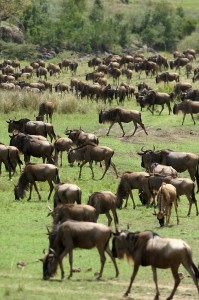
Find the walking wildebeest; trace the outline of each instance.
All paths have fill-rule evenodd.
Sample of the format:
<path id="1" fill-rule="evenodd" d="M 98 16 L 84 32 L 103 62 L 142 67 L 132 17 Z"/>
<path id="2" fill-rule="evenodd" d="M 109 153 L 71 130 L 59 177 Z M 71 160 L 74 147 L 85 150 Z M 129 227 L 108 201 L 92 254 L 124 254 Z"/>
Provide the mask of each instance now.
<path id="1" fill-rule="evenodd" d="M 116 233 L 116 235 L 113 239 L 112 244 L 113 244 L 112 251 L 113 256 L 122 259 L 126 257 L 128 261 L 134 261 L 134 267 L 129 286 L 124 295 L 125 297 L 129 294 L 134 280 L 136 276 L 140 266 L 151 266 L 153 274 L 153 278 L 155 283 L 156 289 L 156 294 L 154 299 L 159 299 L 160 294 L 157 281 L 157 268 L 164 269 L 170 268 L 172 272 L 174 279 L 174 287 L 170 295 L 166 300 L 170 300 L 172 299 L 181 280 L 178 271 L 180 265 L 182 264 L 187 271 L 190 275 L 199 293 L 199 287 L 198 283 L 199 275 L 199 271 L 193 262 L 192 257 L 192 251 L 189 245 L 184 241 L 180 239 L 165 238 L 160 236 L 154 232 L 150 231 L 138 232 L 130 232 L 126 230 Z"/>
<path id="2" fill-rule="evenodd" d="M 96 222 L 96 209 L 93 207 L 89 205 L 85 205 L 77 204 L 79 205 L 71 204 L 62 204 L 58 206 L 53 210 L 49 208 L 50 211 L 48 215 L 51 215 L 53 218 L 53 226 L 60 224 L 70 219 L 71 220 L 79 221 Z"/>
<path id="3" fill-rule="evenodd" d="M 19 178 L 18 183 L 14 188 L 15 200 L 19 200 L 21 198 L 23 199 L 27 190 L 30 188 L 30 192 L 28 200 L 32 199 L 31 198 L 32 190 L 33 185 L 37 193 L 39 200 L 41 200 L 41 197 L 36 184 L 36 181 L 43 181 L 41 182 L 47 181 L 50 187 L 50 191 L 48 196 L 48 200 L 49 200 L 54 187 L 52 182 L 56 183 L 57 185 L 60 181 L 57 167 L 51 164 L 27 164 L 24 169 Z"/>
<path id="4" fill-rule="evenodd" d="M 148 110 L 154 115 L 155 105 L 160 105 L 162 108 L 159 113 L 159 115 L 161 114 L 164 109 L 164 105 L 166 104 L 168 108 L 169 114 L 170 116 L 171 108 L 170 102 L 173 101 L 174 94 L 172 93 L 168 94 L 168 93 L 157 92 L 153 90 L 149 90 L 140 102 L 140 105 L 143 109 L 143 107 L 148 106 Z M 150 108 L 152 105 L 152 111 Z"/>
<path id="5" fill-rule="evenodd" d="M 179 111 L 182 111 L 184 115 L 183 118 L 182 124 L 183 126 L 184 122 L 186 114 L 191 114 L 192 119 L 195 126 L 195 121 L 193 115 L 199 113 L 199 101 L 193 101 L 189 99 L 187 99 L 178 104 L 176 103 L 173 108 L 173 112 L 174 114 L 178 114 Z"/>
<path id="6" fill-rule="evenodd" d="M 80 187 L 75 184 L 67 183 L 60 183 L 60 184 L 56 186 L 55 190 L 54 199 L 54 208 L 61 204 L 72 204 L 76 202 L 77 204 L 81 204 L 82 192 L 80 188 Z"/>
<path id="7" fill-rule="evenodd" d="M 113 215 L 115 227 L 116 228 L 119 222 L 116 210 L 116 195 L 109 191 L 103 191 L 99 192 L 95 192 L 89 196 L 89 200 L 88 200 L 87 204 L 90 205 L 96 209 L 96 221 L 98 218 L 100 213 L 101 214 L 106 214 L 106 216 L 108 220 L 108 226 L 110 226 L 112 221 L 112 218 L 109 211 L 111 210 Z"/>
<path id="8" fill-rule="evenodd" d="M 148 181 L 149 173 L 145 172 L 124 172 L 122 176 L 120 181 L 118 185 L 116 196 L 116 205 L 118 208 L 122 208 L 123 200 L 124 199 L 126 199 L 126 202 L 125 207 L 127 207 L 127 202 L 130 195 L 131 198 L 133 203 L 133 207 L 135 210 L 135 204 L 132 192 L 132 188 L 133 189 L 143 190 L 147 194 L 148 198 L 148 205 L 150 204 L 152 197 L 152 195 L 150 191 L 149 192 Z"/>
<path id="9" fill-rule="evenodd" d="M 110 130 L 115 123 L 118 123 L 120 126 L 123 132 L 123 137 L 125 134 L 124 130 L 121 122 L 128 123 L 132 121 L 134 124 L 135 128 L 133 133 L 132 136 L 134 135 L 138 127 L 137 123 L 138 124 L 139 124 L 147 135 L 149 134 L 147 133 L 144 125 L 142 122 L 141 117 L 141 113 L 135 110 L 131 110 L 123 109 L 119 107 L 116 108 L 112 109 L 111 109 L 108 111 L 101 111 L 99 114 L 99 123 L 105 123 L 107 122 L 111 124 L 108 130 L 107 135 L 109 135 Z"/>
<path id="10" fill-rule="evenodd" d="M 30 135 L 27 135 L 23 133 L 18 133 L 18 134 L 11 136 L 10 143 L 11 146 L 14 146 L 18 148 L 24 155 L 24 160 L 25 164 L 30 162 L 30 156 L 42 158 L 44 163 L 47 158 L 47 163 L 54 163 L 54 161 L 52 157 L 52 155 L 54 148 L 52 144 L 50 142 L 31 137 Z"/>
<path id="11" fill-rule="evenodd" d="M 64 272 L 62 260 L 68 253 L 69 255 L 70 272 L 68 278 L 68 279 L 72 277 L 73 273 L 73 249 L 77 248 L 86 249 L 91 249 L 96 247 L 98 251 L 100 256 L 101 266 L 100 271 L 98 274 L 97 279 L 100 279 L 102 275 L 106 259 L 105 252 L 109 255 L 114 265 L 116 273 L 116 277 L 120 274 L 114 257 L 112 255 L 111 251 L 109 247 L 109 241 L 111 237 L 111 229 L 107 226 L 103 224 L 88 222 L 67 221 L 55 227 L 49 234 L 49 251 L 42 260 L 43 262 L 43 279 L 47 280 L 55 275 L 59 264 L 61 271 L 61 281 L 64 277 Z"/>
<path id="12" fill-rule="evenodd" d="M 159 163 L 164 165 L 171 166 L 179 173 L 183 172 L 187 170 L 188 171 L 190 176 L 194 182 L 196 178 L 198 188 L 197 193 L 199 190 L 199 173 L 198 171 L 199 157 L 197 154 L 184 152 L 178 152 L 170 150 L 147 150 L 143 151 L 141 148 L 141 152 L 138 153 L 142 158 L 141 166 L 146 169 L 150 167 L 152 163 Z"/>
<path id="13" fill-rule="evenodd" d="M 73 148 L 72 147 L 73 141 L 69 138 L 65 137 L 61 137 L 57 136 L 55 141 L 54 144 L 55 153 L 54 157 L 55 161 L 55 164 L 58 165 L 59 154 L 60 152 L 60 167 L 62 167 L 62 155 L 65 150 L 68 153 L 69 150 Z"/>
<path id="14" fill-rule="evenodd" d="M 50 101 L 45 101 L 47 102 L 42 102 L 39 106 L 39 112 L 37 117 L 35 118 L 40 117 L 42 117 L 43 118 L 42 122 L 43 120 L 44 122 L 44 115 L 46 115 L 46 119 L 48 123 L 48 116 L 50 120 L 50 123 L 52 123 L 52 117 L 54 109 L 54 104 Z"/>
<path id="15" fill-rule="evenodd" d="M 171 184 L 167 184 L 164 182 L 163 182 L 157 194 L 157 197 L 158 213 L 155 213 L 159 222 L 160 226 L 164 226 L 164 216 L 166 216 L 166 226 L 168 226 L 170 219 L 172 204 L 174 204 L 176 215 L 177 220 L 177 224 L 179 224 L 179 221 L 177 209 L 178 204 L 177 203 L 177 195 L 176 188 Z"/>
<path id="16" fill-rule="evenodd" d="M 115 165 L 112 161 L 111 159 L 114 155 L 114 151 L 110 148 L 105 146 L 100 146 L 93 144 L 89 143 L 91 144 L 82 145 L 74 149 L 73 149 L 68 152 L 68 161 L 71 165 L 72 164 L 76 161 L 82 162 L 80 165 L 79 178 L 81 178 L 81 174 L 82 168 L 86 163 L 88 163 L 92 173 L 92 178 L 94 178 L 94 174 L 92 165 L 93 161 L 97 162 L 101 162 L 104 161 L 105 163 L 105 170 L 100 180 L 102 180 L 110 166 L 112 166 L 115 172 L 117 177 L 118 177 L 117 171 Z"/>
<path id="17" fill-rule="evenodd" d="M 49 136 L 51 141 L 51 143 L 53 138 L 56 139 L 56 135 L 55 134 L 53 125 L 48 123 L 45 123 L 41 121 L 30 121 L 30 120 L 26 118 L 23 118 L 19 120 L 11 120 L 7 121 L 8 125 L 8 132 L 11 133 L 15 130 L 17 130 L 23 133 L 33 135 L 41 135 L 45 137 Z"/>

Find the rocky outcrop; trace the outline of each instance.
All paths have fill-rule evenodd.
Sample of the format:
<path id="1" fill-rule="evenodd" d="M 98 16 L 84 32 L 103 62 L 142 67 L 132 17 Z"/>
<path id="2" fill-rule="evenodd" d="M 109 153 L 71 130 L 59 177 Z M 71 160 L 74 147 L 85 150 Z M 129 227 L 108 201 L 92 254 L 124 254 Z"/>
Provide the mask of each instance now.
<path id="1" fill-rule="evenodd" d="M 18 27 L 11 25 L 13 26 L 4 25 L 0 25 L 0 40 L 3 40 L 5 42 L 11 42 L 21 44 L 25 43 L 24 42 L 24 37 L 22 32 Z"/>

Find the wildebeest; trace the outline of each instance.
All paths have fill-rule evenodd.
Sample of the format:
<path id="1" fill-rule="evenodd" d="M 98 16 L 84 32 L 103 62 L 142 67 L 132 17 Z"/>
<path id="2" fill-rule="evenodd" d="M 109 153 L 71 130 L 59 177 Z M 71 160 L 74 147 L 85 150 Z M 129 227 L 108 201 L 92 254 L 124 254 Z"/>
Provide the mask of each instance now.
<path id="1" fill-rule="evenodd" d="M 47 79 L 47 74 L 48 72 L 46 68 L 41 66 L 36 70 L 36 75 L 37 77 L 42 78 L 43 75 L 46 81 Z"/>
<path id="2" fill-rule="evenodd" d="M 62 155 L 64 151 L 68 152 L 68 151 L 73 148 L 72 147 L 73 142 L 70 138 L 64 137 L 59 137 L 58 135 L 54 143 L 55 156 L 54 154 L 54 156 L 55 164 L 58 165 L 59 154 L 60 152 L 60 166 L 62 166 Z"/>
<path id="3" fill-rule="evenodd" d="M 162 73 L 157 75 L 156 78 L 156 83 L 161 83 L 159 82 L 163 81 L 165 85 L 165 83 L 169 84 L 167 83 L 174 81 L 179 82 L 179 75 L 178 73 L 174 73 L 164 72 Z"/>
<path id="4" fill-rule="evenodd" d="M 11 137 L 10 142 L 10 146 L 14 146 L 18 148 L 24 155 L 24 160 L 25 164 L 30 162 L 30 156 L 42 158 L 44 163 L 46 158 L 48 163 L 52 163 L 54 162 L 52 156 L 52 155 L 54 148 L 52 144 L 50 142 L 31 137 L 30 135 L 27 135 L 23 133 L 19 133 L 12 136 Z"/>
<path id="5" fill-rule="evenodd" d="M 49 200 L 54 187 L 52 181 L 56 184 L 60 183 L 60 181 L 57 167 L 51 164 L 27 164 L 21 174 L 19 178 L 18 183 L 14 188 L 15 200 L 19 200 L 21 198 L 23 199 L 27 190 L 30 189 L 30 192 L 28 200 L 32 199 L 31 198 L 32 190 L 33 185 L 37 193 L 39 200 L 41 200 L 41 197 L 36 184 L 36 181 L 48 181 L 49 187 L 50 187 L 50 191 L 48 196 L 48 200 Z"/>
<path id="6" fill-rule="evenodd" d="M 51 143 L 53 138 L 56 139 L 56 135 L 55 134 L 53 125 L 49 123 L 46 123 L 42 121 L 30 121 L 30 119 L 24 118 L 17 120 L 11 120 L 7 121 L 8 125 L 8 132 L 11 133 L 15 130 L 17 130 L 20 132 L 31 135 L 41 135 L 45 137 L 49 136 L 51 141 Z"/>
<path id="7" fill-rule="evenodd" d="M 81 178 L 81 174 L 82 168 L 86 163 L 88 163 L 92 173 L 92 178 L 94 178 L 94 174 L 92 165 L 93 161 L 97 162 L 101 162 L 104 161 L 105 163 L 105 170 L 101 178 L 99 179 L 103 179 L 106 173 L 110 166 L 112 166 L 115 172 L 117 177 L 118 177 L 117 171 L 115 165 L 111 160 L 114 154 L 114 152 L 111 148 L 104 146 L 99 146 L 94 144 L 88 143 L 90 144 L 81 145 L 78 147 L 69 151 L 68 156 L 68 162 L 73 165 L 74 161 L 82 162 L 80 165 L 79 178 Z"/>
<path id="8" fill-rule="evenodd" d="M 164 180 L 165 183 L 172 184 L 176 189 L 178 199 L 181 195 L 185 195 L 187 198 L 189 202 L 189 208 L 187 216 L 190 216 L 192 205 L 193 204 L 195 204 L 196 211 L 196 215 L 198 215 L 199 213 L 198 214 L 197 198 L 196 200 L 194 189 L 195 191 L 195 183 L 189 178 L 177 178 L 165 177 Z"/>
<path id="9" fill-rule="evenodd" d="M 62 204 L 58 206 L 53 210 L 49 207 L 50 211 L 48 215 L 51 215 L 53 218 L 53 226 L 56 225 L 60 224 L 68 220 L 83 221 L 92 222 L 96 222 L 96 209 L 93 207 L 89 205 L 77 204 L 79 205 L 71 204 Z"/>
<path id="10" fill-rule="evenodd" d="M 126 123 L 133 122 L 135 127 L 134 131 L 132 135 L 134 135 L 138 127 L 138 123 L 139 124 L 147 135 L 149 134 L 146 131 L 144 124 L 142 123 L 141 116 L 141 112 L 134 110 L 123 109 L 119 107 L 115 108 L 114 108 L 107 111 L 101 111 L 99 114 L 99 123 L 106 123 L 106 122 L 110 123 L 110 126 L 108 130 L 107 135 L 109 135 L 109 133 L 112 127 L 115 123 L 118 123 L 120 126 L 123 132 L 123 136 L 125 135 L 124 128 L 123 130 L 122 122 Z"/>
<path id="11" fill-rule="evenodd" d="M 166 215 L 166 226 L 168 226 L 170 219 L 172 205 L 174 204 L 176 215 L 177 220 L 177 224 L 179 224 L 179 221 L 177 209 L 178 204 L 177 203 L 177 195 L 176 188 L 171 184 L 167 184 L 164 182 L 163 182 L 159 190 L 158 189 L 157 197 L 158 213 L 156 213 L 157 218 L 159 222 L 160 226 L 164 226 L 164 218 Z"/>
<path id="12" fill-rule="evenodd" d="M 73 249 L 77 248 L 86 249 L 97 248 L 100 256 L 101 266 L 100 271 L 98 274 L 97 279 L 101 278 L 103 271 L 106 259 L 104 251 L 108 254 L 112 261 L 114 265 L 116 273 L 116 277 L 120 274 L 114 257 L 112 255 L 111 251 L 109 247 L 109 241 L 111 237 L 111 229 L 107 226 L 103 224 L 96 223 L 90 222 L 81 222 L 73 221 L 69 220 L 55 227 L 49 234 L 49 250 L 47 255 L 42 259 L 43 263 L 43 279 L 47 280 L 55 275 L 59 264 L 61 271 L 61 278 L 63 281 L 64 275 L 62 260 L 68 253 L 69 255 L 70 272 L 68 278 L 68 279 L 72 277 L 73 273 Z"/>
<path id="13" fill-rule="evenodd" d="M 148 106 L 148 110 L 153 114 L 154 113 L 155 105 L 161 105 L 162 109 L 160 110 L 159 115 L 161 114 L 164 109 L 164 105 L 166 104 L 168 108 L 169 113 L 169 115 L 171 111 L 171 107 L 170 102 L 174 100 L 173 99 L 174 94 L 172 93 L 168 94 L 168 93 L 157 92 L 153 90 L 151 90 L 146 93 L 146 95 L 142 98 L 144 99 L 140 102 L 140 106 L 143 107 Z M 152 111 L 150 108 L 152 105 Z"/>
<path id="14" fill-rule="evenodd" d="M 197 154 L 185 152 L 179 152 L 168 150 L 144 150 L 146 151 L 141 150 L 143 151 L 138 153 L 142 158 L 141 166 L 146 169 L 150 167 L 152 163 L 159 163 L 164 165 L 171 166 L 179 173 L 183 172 L 187 170 L 189 172 L 190 176 L 193 181 L 197 180 L 198 192 L 199 190 L 199 173 L 198 171 L 199 157 Z"/>
<path id="15" fill-rule="evenodd" d="M 60 184 L 56 186 L 55 190 L 54 199 L 54 208 L 61 204 L 72 204 L 76 202 L 77 204 L 81 204 L 82 192 L 80 188 L 80 187 L 75 184 L 69 183 L 60 183 Z"/>
<path id="16" fill-rule="evenodd" d="M 175 84 L 174 89 L 174 95 L 175 97 L 179 95 L 184 92 L 185 92 L 191 88 L 192 88 L 192 84 L 188 82 L 179 82 Z"/>
<path id="17" fill-rule="evenodd" d="M 98 219 L 100 213 L 101 214 L 106 214 L 106 215 L 108 219 L 108 226 L 110 226 L 112 221 L 112 218 L 109 211 L 111 210 L 113 215 L 115 227 L 117 227 L 119 220 L 118 222 L 118 218 L 116 210 L 116 195 L 109 191 L 103 191 L 99 192 L 95 192 L 89 196 L 89 200 L 88 200 L 87 204 L 90 205 L 96 209 L 96 219 Z"/>
<path id="18" fill-rule="evenodd" d="M 69 86 L 67 84 L 63 83 L 58 83 L 53 87 L 55 88 L 55 92 L 60 92 L 62 95 L 62 92 L 69 93 Z"/>
<path id="19" fill-rule="evenodd" d="M 50 123 L 52 123 L 52 117 L 54 110 L 54 104 L 50 101 L 45 101 L 47 102 L 42 102 L 39 106 L 39 111 L 38 116 L 42 116 L 44 119 L 44 115 L 46 115 L 46 119 L 48 123 L 48 116 L 50 120 Z"/>
<path id="20" fill-rule="evenodd" d="M 190 275 L 194 282 L 197 288 L 199 294 L 199 287 L 198 283 L 199 275 L 199 271 L 193 262 L 192 257 L 192 252 L 190 246 L 184 241 L 180 239 L 176 239 L 166 238 L 161 237 L 157 234 L 151 231 L 135 232 L 131 232 L 124 230 L 118 233 L 117 233 L 112 242 L 112 252 L 113 256 L 122 259 L 126 257 L 128 261 L 134 261 L 134 266 L 133 273 L 131 277 L 129 286 L 124 295 L 124 296 L 128 296 L 130 292 L 132 284 L 136 276 L 139 269 L 140 265 L 145 266 L 151 266 L 154 280 L 156 288 L 156 294 L 154 299 L 159 299 L 160 294 L 157 281 L 157 273 L 156 268 L 166 269 L 170 268 L 172 272 L 175 281 L 173 290 L 168 298 L 168 300 L 172 299 L 181 280 L 178 271 L 180 265 L 182 264 L 187 271 Z"/>
<path id="21" fill-rule="evenodd" d="M 150 167 L 148 169 L 149 174 L 152 175 L 166 176 L 170 176 L 174 178 L 178 177 L 178 173 L 177 172 L 173 167 L 160 164 L 156 163 L 152 163 Z"/>
<path id="22" fill-rule="evenodd" d="M 11 152 L 9 148 L 5 145 L 1 143 L 0 144 L 0 175 L 1 173 L 1 166 L 3 162 L 5 166 L 5 167 L 9 172 L 9 179 L 11 180 L 12 175 L 11 172 L 14 171 L 15 171 L 15 167 L 13 163 L 13 161 L 11 157 Z"/>
<path id="23" fill-rule="evenodd" d="M 179 111 L 182 111 L 184 115 L 183 118 L 182 124 L 183 126 L 186 114 L 191 114 L 192 119 L 195 126 L 195 121 L 193 115 L 199 113 L 199 101 L 193 101 L 189 99 L 185 100 L 180 103 L 175 103 L 174 107 L 173 108 L 173 112 L 174 114 L 178 114 Z"/>
<path id="24" fill-rule="evenodd" d="M 99 140 L 97 136 L 95 134 L 91 133 L 84 132 L 80 127 L 80 129 L 76 129 L 70 130 L 66 129 L 65 132 L 66 135 L 68 135 L 68 138 L 71 139 L 76 146 L 79 146 L 86 143 L 93 143 L 97 145 L 99 144 Z"/>
<path id="25" fill-rule="evenodd" d="M 132 189 L 135 189 L 142 190 L 147 194 L 148 198 L 148 205 L 150 204 L 152 197 L 152 195 L 149 189 L 148 185 L 148 181 L 149 173 L 145 172 L 124 172 L 122 176 L 119 183 L 117 188 L 116 199 L 116 205 L 118 208 L 122 208 L 123 199 L 126 199 L 126 202 L 125 207 L 127 207 L 127 202 L 130 195 L 131 198 L 133 203 L 133 207 L 135 210 L 135 205 L 134 198 L 132 193 Z"/>

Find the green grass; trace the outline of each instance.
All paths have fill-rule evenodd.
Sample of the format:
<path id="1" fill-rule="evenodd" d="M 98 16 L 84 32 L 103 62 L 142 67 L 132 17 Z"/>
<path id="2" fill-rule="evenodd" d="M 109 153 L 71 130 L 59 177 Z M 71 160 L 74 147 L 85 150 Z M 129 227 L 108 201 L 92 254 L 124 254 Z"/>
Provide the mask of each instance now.
<path id="1" fill-rule="evenodd" d="M 19 176 L 19 171 L 10 182 L 3 166 L 0 181 L 1 200 L 0 221 L 0 299 L 51 299 L 80 299 L 85 300 L 89 298 L 96 300 L 109 299 L 120 299 L 127 288 L 132 271 L 132 267 L 125 262 L 118 261 L 120 275 L 118 279 L 114 279 L 114 270 L 109 257 L 106 263 L 102 280 L 96 282 L 94 274 L 100 267 L 99 256 L 96 249 L 87 251 L 78 249 L 74 251 L 74 267 L 81 267 L 81 272 L 74 274 L 71 280 L 60 281 L 60 270 L 55 278 L 49 281 L 42 281 L 42 267 L 41 262 L 34 262 L 43 256 L 43 248 L 48 249 L 47 226 L 51 226 L 51 219 L 47 216 L 48 212 L 47 205 L 48 183 L 38 183 L 42 198 L 42 202 L 38 201 L 36 193 L 33 189 L 33 199 L 27 203 L 27 197 L 22 201 L 15 201 L 13 190 Z M 77 99 L 71 94 L 63 96 L 45 93 L 41 95 L 26 95 L 0 91 L 0 125 L 1 130 L 0 141 L 9 144 L 6 119 L 26 117 L 33 119 L 37 111 L 38 104 L 45 99 L 51 99 L 56 105 L 56 111 L 53 117 L 53 122 L 56 134 L 63 136 L 66 128 L 72 129 L 82 127 L 85 131 L 95 133 L 99 138 L 101 144 L 111 147 L 115 152 L 113 159 L 120 175 L 125 171 L 142 171 L 140 157 L 137 153 L 143 145 L 147 150 L 155 145 L 156 149 L 169 148 L 178 151 L 184 151 L 198 153 L 198 118 L 196 121 L 197 125 L 193 125 L 189 114 L 185 120 L 185 125 L 181 127 L 182 115 L 169 115 L 166 107 L 161 116 L 156 113 L 152 116 L 145 108 L 142 114 L 142 118 L 148 132 L 148 136 L 140 129 L 136 132 L 135 136 L 131 137 L 133 130 L 132 124 L 124 124 L 126 136 L 122 138 L 122 133 L 119 125 L 114 125 L 108 137 L 106 135 L 109 126 L 98 124 L 98 112 L 104 105 L 89 101 Z M 136 189 L 133 193 L 137 205 L 134 211 L 130 199 L 127 209 L 119 210 L 118 214 L 121 228 L 126 228 L 129 223 L 130 230 L 153 230 L 164 236 L 181 238 L 190 244 L 193 250 L 194 261 L 197 265 L 199 261 L 198 244 L 198 219 L 193 206 L 191 216 L 187 218 L 188 202 L 186 198 L 182 196 L 179 205 L 179 213 L 180 223 L 177 227 L 174 210 L 172 211 L 171 224 L 168 228 L 160 228 L 157 220 L 152 214 L 154 209 L 141 206 Z M 95 180 L 91 179 L 90 169 L 86 165 L 82 171 L 82 179 L 78 180 L 79 168 L 76 164 L 72 169 L 68 165 L 66 153 L 63 158 L 63 167 L 59 169 L 61 181 L 77 183 L 81 188 L 83 195 L 83 203 L 86 203 L 90 194 L 96 191 L 109 190 L 115 193 L 119 181 L 110 167 L 103 181 L 98 180 L 102 174 L 100 166 L 94 166 Z M 130 299 L 150 299 L 154 297 L 155 289 L 150 268 L 141 268 L 135 281 Z M 180 268 L 185 277 L 177 291 L 175 299 L 198 299 L 196 288 L 184 269 Z M 161 295 L 161 299 L 165 299 L 169 294 L 173 284 L 172 273 L 168 270 L 158 270 L 158 277 Z M 77 77 L 84 80 L 84 75 L 89 71 L 85 58 L 79 67 Z M 50 80 L 70 83 L 70 73 L 64 73 L 61 78 Z M 124 107 L 139 110 L 134 99 L 125 102 Z M 146 80 L 149 85 L 156 88 L 154 78 L 145 79 L 145 75 L 142 75 L 140 81 Z M 20 260 L 28 264 L 24 269 L 18 269 L 16 265 Z M 64 265 L 66 276 L 69 272 L 68 259 L 65 259 Z M 132 86 L 139 82 L 137 74 L 133 75 Z M 100 216 L 99 222 L 107 224 L 106 216 Z M 158 88 L 164 91 L 164 85 L 160 84 Z M 169 85 L 168 91 L 173 90 L 173 84 Z M 186 172 L 179 176 L 189 177 Z M 181 78 L 185 80 L 183 72 Z M 197 82 L 193 85 L 197 88 Z M 54 205 L 50 200 L 50 206 Z M 117 105 L 114 100 L 113 106 Z M 34 159 L 33 161 L 42 161 Z M 121 80 L 125 80 L 124 76 Z"/>

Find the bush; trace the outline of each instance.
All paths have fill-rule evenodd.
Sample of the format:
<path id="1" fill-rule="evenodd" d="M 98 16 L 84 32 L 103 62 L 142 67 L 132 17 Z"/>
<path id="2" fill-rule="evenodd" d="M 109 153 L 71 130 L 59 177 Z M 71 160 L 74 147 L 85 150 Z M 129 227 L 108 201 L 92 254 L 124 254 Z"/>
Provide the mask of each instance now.
<path id="1" fill-rule="evenodd" d="M 6 43 L 2 41 L 0 41 L 0 50 L 1 54 L 4 59 L 13 59 L 24 60 L 33 60 L 37 57 L 38 53 L 37 48 L 35 45 L 29 44 L 22 44 L 10 43 Z"/>

